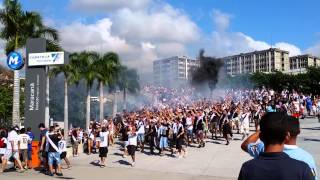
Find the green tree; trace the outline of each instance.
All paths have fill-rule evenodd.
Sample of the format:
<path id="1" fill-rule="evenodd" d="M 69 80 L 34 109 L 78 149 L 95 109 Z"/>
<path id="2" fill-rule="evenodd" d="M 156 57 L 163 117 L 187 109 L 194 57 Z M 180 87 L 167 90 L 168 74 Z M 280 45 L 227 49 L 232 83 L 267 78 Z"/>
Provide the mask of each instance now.
<path id="1" fill-rule="evenodd" d="M 91 93 L 91 89 L 95 80 L 96 80 L 98 72 L 97 71 L 96 67 L 96 63 L 99 59 L 99 55 L 95 52 L 87 52 L 85 51 L 80 53 L 76 53 L 71 56 L 73 62 L 74 62 L 75 80 L 78 81 L 82 78 L 86 83 L 87 90 L 86 107 L 86 128 L 88 128 L 90 123 L 90 113 Z"/>
<path id="2" fill-rule="evenodd" d="M 16 0 L 3 0 L 3 6 L 4 8 L 0 10 L 0 21 L 3 26 L 0 33 L 0 38 L 6 40 L 6 45 L 5 50 L 7 55 L 12 51 L 14 51 L 25 46 L 28 38 L 33 38 L 42 37 L 47 39 L 49 49 L 50 48 L 58 48 L 58 43 L 59 37 L 57 31 L 44 25 L 41 17 L 38 13 L 34 12 L 23 11 L 21 4 Z M 14 79 L 13 112 L 13 122 L 20 122 L 19 106 L 20 94 L 20 90 L 19 71 L 15 69 L 14 74 Z"/>
<path id="3" fill-rule="evenodd" d="M 74 64 L 75 59 L 71 58 L 71 60 L 69 64 L 68 64 L 57 66 L 52 69 L 51 70 L 49 74 L 52 77 L 56 77 L 60 74 L 63 74 L 64 76 L 64 125 L 65 137 L 69 136 L 68 135 L 69 123 L 69 115 L 68 93 L 68 85 L 70 84 L 74 84 L 79 82 L 79 78 L 76 70 L 75 63 Z"/>
<path id="4" fill-rule="evenodd" d="M 107 85 L 111 85 L 117 78 L 119 74 L 120 61 L 118 56 L 116 53 L 110 52 L 98 57 L 100 58 L 96 61 L 94 65 L 96 69 L 97 73 L 96 75 L 99 83 L 99 98 L 100 100 L 99 105 L 100 111 L 99 115 L 100 121 L 103 120 L 104 116 L 104 100 L 103 102 L 104 96 L 104 86 Z"/>
<path id="5" fill-rule="evenodd" d="M 140 90 L 139 77 L 138 73 L 137 73 L 136 69 L 129 69 L 125 66 L 122 66 L 120 71 L 120 75 L 117 81 L 117 83 L 121 91 L 122 89 L 123 93 L 123 110 L 126 110 L 127 108 L 127 92 L 135 94 Z"/>

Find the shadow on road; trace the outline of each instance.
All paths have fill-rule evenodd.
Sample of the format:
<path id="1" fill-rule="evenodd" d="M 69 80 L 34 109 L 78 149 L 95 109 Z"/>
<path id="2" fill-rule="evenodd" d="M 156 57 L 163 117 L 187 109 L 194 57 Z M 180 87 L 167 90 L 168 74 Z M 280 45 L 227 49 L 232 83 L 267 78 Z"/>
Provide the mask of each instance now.
<path id="1" fill-rule="evenodd" d="M 98 161 L 93 161 L 89 163 L 94 166 L 99 166 L 100 168 L 100 162 Z"/>
<path id="2" fill-rule="evenodd" d="M 315 127 L 311 128 L 302 128 L 300 129 L 311 130 L 320 130 L 320 127 Z"/>
<path id="3" fill-rule="evenodd" d="M 128 162 L 123 160 L 118 160 L 120 161 L 116 161 L 113 163 L 118 163 L 122 165 L 127 165 L 128 166 L 132 165 Z"/>
<path id="4" fill-rule="evenodd" d="M 55 177 L 58 179 L 68 179 L 66 180 L 70 179 L 74 179 L 76 178 L 68 177 Z"/>
<path id="5" fill-rule="evenodd" d="M 305 138 L 304 141 L 309 141 L 320 142 L 320 139 L 317 139 Z"/>

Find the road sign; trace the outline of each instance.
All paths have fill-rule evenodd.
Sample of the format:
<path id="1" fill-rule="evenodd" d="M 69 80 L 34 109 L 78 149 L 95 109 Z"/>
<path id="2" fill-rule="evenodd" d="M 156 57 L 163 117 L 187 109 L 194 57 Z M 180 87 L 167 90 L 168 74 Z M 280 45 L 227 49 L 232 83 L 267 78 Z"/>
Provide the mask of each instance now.
<path id="1" fill-rule="evenodd" d="M 42 53 L 29 53 L 28 58 L 28 65 L 29 67 L 34 66 L 38 66 L 55 65 L 60 65 L 65 64 L 64 52 L 44 52 Z"/>
<path id="2" fill-rule="evenodd" d="M 7 64 L 10 69 L 15 70 L 20 70 L 22 67 L 23 69 L 24 63 L 22 56 L 18 53 L 16 52 L 12 52 L 8 55 L 7 60 Z"/>

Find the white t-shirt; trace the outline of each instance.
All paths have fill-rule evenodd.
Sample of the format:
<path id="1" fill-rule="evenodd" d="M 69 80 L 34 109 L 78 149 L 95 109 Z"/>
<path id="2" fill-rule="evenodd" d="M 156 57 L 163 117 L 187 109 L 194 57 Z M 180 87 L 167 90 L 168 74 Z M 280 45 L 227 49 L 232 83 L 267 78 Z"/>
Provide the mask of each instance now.
<path id="1" fill-rule="evenodd" d="M 135 134 L 136 135 L 132 135 L 129 133 L 128 139 L 129 145 L 132 145 L 137 146 L 137 135 Z"/>
<path id="2" fill-rule="evenodd" d="M 139 123 L 138 121 L 138 126 L 139 128 L 137 132 L 139 134 L 145 134 L 145 127 L 144 123 L 140 121 Z"/>
<path id="3" fill-rule="evenodd" d="M 19 135 L 20 149 L 25 150 L 23 149 L 28 149 L 28 142 L 31 141 L 31 137 L 30 139 L 29 135 L 25 134 L 21 134 Z"/>
<path id="4" fill-rule="evenodd" d="M 58 143 L 58 147 L 61 152 L 67 152 L 67 145 L 65 140 L 60 140 Z"/>
<path id="5" fill-rule="evenodd" d="M 83 136 L 83 131 L 81 131 L 80 130 L 78 139 L 81 140 L 82 140 Z"/>
<path id="6" fill-rule="evenodd" d="M 191 117 L 187 117 L 186 120 L 187 129 L 189 130 L 193 130 L 192 122 L 192 118 Z"/>
<path id="7" fill-rule="evenodd" d="M 9 150 L 13 150 L 11 149 L 18 150 L 18 145 L 19 137 L 16 131 L 13 130 L 9 132 L 8 135 L 7 142 L 8 140 L 7 149 Z M 11 146 L 11 142 L 13 142 L 13 145 L 14 147 Z"/>
<path id="8" fill-rule="evenodd" d="M 101 139 L 100 143 L 100 147 L 108 147 L 108 141 L 109 133 L 111 132 L 107 131 L 105 132 L 100 132 L 100 139 Z"/>

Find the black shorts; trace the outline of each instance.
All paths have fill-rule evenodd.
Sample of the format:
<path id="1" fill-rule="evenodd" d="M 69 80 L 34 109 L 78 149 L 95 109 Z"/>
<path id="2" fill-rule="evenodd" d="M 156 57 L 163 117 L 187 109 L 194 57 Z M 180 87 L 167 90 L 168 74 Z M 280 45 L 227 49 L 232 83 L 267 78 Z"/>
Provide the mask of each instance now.
<path id="1" fill-rule="evenodd" d="M 99 157 L 107 157 L 108 151 L 108 147 L 100 147 L 99 150 Z"/>
<path id="2" fill-rule="evenodd" d="M 136 148 L 137 147 L 133 145 L 129 145 L 127 146 L 128 152 L 128 154 L 132 156 L 136 155 L 135 154 Z"/>
<path id="3" fill-rule="evenodd" d="M 66 158 L 67 152 L 62 152 L 60 155 L 61 160 L 62 159 Z"/>
<path id="4" fill-rule="evenodd" d="M 182 147 L 184 143 L 184 139 L 180 137 L 180 139 L 179 137 L 176 141 L 176 149 L 182 149 Z"/>

